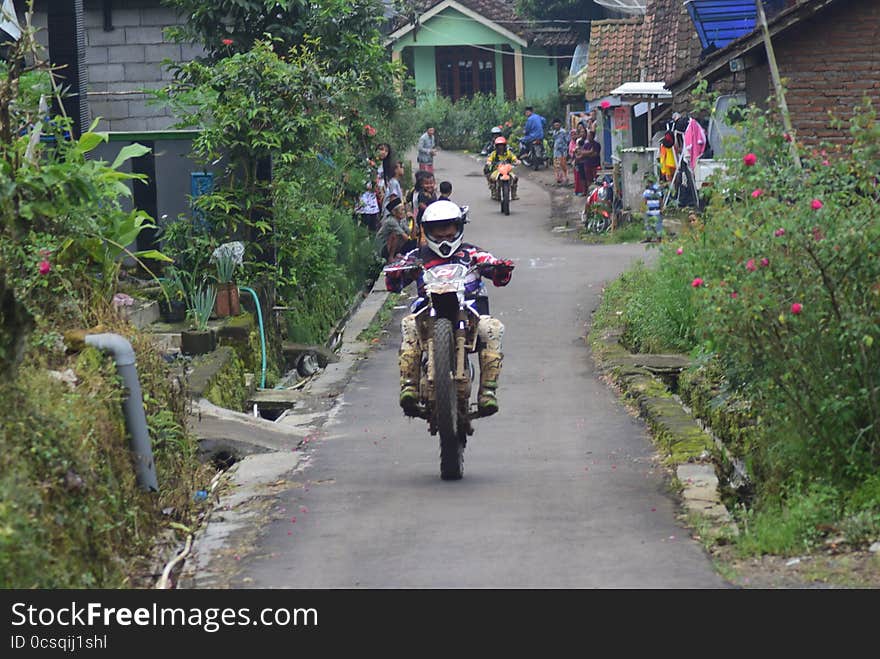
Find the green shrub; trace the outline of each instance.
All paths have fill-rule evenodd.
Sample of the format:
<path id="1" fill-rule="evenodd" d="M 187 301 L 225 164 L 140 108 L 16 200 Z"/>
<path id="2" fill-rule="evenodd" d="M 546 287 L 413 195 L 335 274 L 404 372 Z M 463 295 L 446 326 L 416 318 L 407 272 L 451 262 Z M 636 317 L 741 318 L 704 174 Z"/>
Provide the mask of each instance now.
<path id="1" fill-rule="evenodd" d="M 880 497 L 871 483 L 880 469 L 880 264 L 880 210 L 876 175 L 880 168 L 880 132 L 873 109 L 869 103 L 857 110 L 849 128 L 849 143 L 798 146 L 802 167 L 796 166 L 776 115 L 752 109 L 747 127 L 723 174 L 714 175 L 715 194 L 700 220 L 672 244 L 664 244 L 656 268 L 635 270 L 640 286 L 628 299 L 626 337 L 633 347 L 647 352 L 670 347 L 714 357 L 720 367 L 719 386 L 749 401 L 749 415 L 758 422 L 743 448 L 744 458 L 758 489 L 754 525 L 782 523 L 794 544 L 812 541 L 799 515 L 807 504 L 791 499 L 806 492 L 807 484 L 821 482 L 838 494 L 836 515 L 854 517 L 862 510 L 874 510 Z M 851 497 L 871 503 L 844 515 L 842 503 Z"/>
<path id="2" fill-rule="evenodd" d="M 522 127 L 525 121 L 523 110 L 526 105 L 532 105 L 537 113 L 546 118 L 548 131 L 553 118 L 557 116 L 562 117 L 563 109 L 557 96 L 552 96 L 539 102 L 507 101 L 500 99 L 495 95 L 475 94 L 473 98 L 462 98 L 454 103 L 447 98 L 439 95 L 432 94 L 420 98 L 417 110 L 421 129 L 431 126 L 435 126 L 437 143 L 442 147 L 448 149 L 480 150 L 488 138 L 490 129 L 497 125 L 506 124 L 514 140 L 522 133 Z"/>

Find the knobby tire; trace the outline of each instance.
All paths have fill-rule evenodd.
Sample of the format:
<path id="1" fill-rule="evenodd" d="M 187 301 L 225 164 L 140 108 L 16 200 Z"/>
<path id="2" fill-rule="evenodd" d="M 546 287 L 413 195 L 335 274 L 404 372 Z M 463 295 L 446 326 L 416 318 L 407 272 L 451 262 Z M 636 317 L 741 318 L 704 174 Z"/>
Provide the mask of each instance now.
<path id="1" fill-rule="evenodd" d="M 461 440 L 459 431 L 457 394 L 453 377 L 454 363 L 454 336 L 451 321 L 445 318 L 436 318 L 434 322 L 434 384 L 436 403 L 435 407 L 436 418 L 440 439 L 441 479 L 446 480 L 454 480 L 461 479 L 463 475 L 463 466 L 464 444 Z"/>

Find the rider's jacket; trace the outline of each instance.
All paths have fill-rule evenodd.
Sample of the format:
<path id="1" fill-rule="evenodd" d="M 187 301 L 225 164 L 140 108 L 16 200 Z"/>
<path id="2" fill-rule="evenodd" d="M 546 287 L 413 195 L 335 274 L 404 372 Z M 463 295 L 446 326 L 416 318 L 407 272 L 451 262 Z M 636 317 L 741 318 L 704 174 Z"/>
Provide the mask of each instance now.
<path id="1" fill-rule="evenodd" d="M 503 162 L 514 164 L 518 162 L 518 158 L 508 146 L 505 152 L 499 155 L 496 149 L 491 153 L 487 159 L 487 164 L 492 170 L 499 164 Z"/>
<path id="2" fill-rule="evenodd" d="M 470 273 L 465 284 L 465 296 L 470 298 L 485 294 L 481 276 L 489 276 L 495 286 L 505 286 L 511 279 L 511 270 L 503 260 L 497 258 L 490 253 L 468 243 L 463 243 L 449 258 L 441 258 L 426 246 L 413 249 L 392 265 L 406 267 L 404 266 L 422 263 L 425 270 L 445 264 L 456 263 L 468 266 L 472 263 L 480 264 L 480 268 Z M 425 293 L 421 270 L 404 271 L 386 273 L 386 289 L 393 292 L 399 292 L 417 277 L 418 296 L 424 297 Z"/>

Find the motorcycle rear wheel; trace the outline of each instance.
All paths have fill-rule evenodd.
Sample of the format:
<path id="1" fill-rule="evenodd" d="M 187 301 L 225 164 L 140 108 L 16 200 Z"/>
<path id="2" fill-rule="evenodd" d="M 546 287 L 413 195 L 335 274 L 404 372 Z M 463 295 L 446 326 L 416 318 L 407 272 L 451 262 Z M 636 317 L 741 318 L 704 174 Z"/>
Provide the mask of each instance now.
<path id="1" fill-rule="evenodd" d="M 511 194 L 509 181 L 501 181 L 500 198 L 501 210 L 504 215 L 510 215 L 510 198 Z"/>
<path id="2" fill-rule="evenodd" d="M 464 450 L 463 433 L 459 432 L 458 408 L 456 386 L 453 378 L 454 362 L 454 336 L 451 322 L 445 318 L 436 318 L 434 322 L 434 385 L 436 402 L 435 409 L 436 420 L 440 438 L 441 480 L 457 480 L 463 478 Z"/>

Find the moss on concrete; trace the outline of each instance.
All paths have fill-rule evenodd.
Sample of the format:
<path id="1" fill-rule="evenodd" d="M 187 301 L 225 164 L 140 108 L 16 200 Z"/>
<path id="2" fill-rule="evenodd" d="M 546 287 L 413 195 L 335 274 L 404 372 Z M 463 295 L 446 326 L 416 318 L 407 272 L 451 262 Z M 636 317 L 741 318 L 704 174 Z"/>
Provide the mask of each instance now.
<path id="1" fill-rule="evenodd" d="M 197 399 L 203 397 L 218 406 L 238 411 L 244 410 L 248 395 L 244 363 L 232 346 L 222 346 L 216 350 L 197 358 L 193 361 L 193 370 L 189 377 L 189 388 L 192 397 Z"/>

